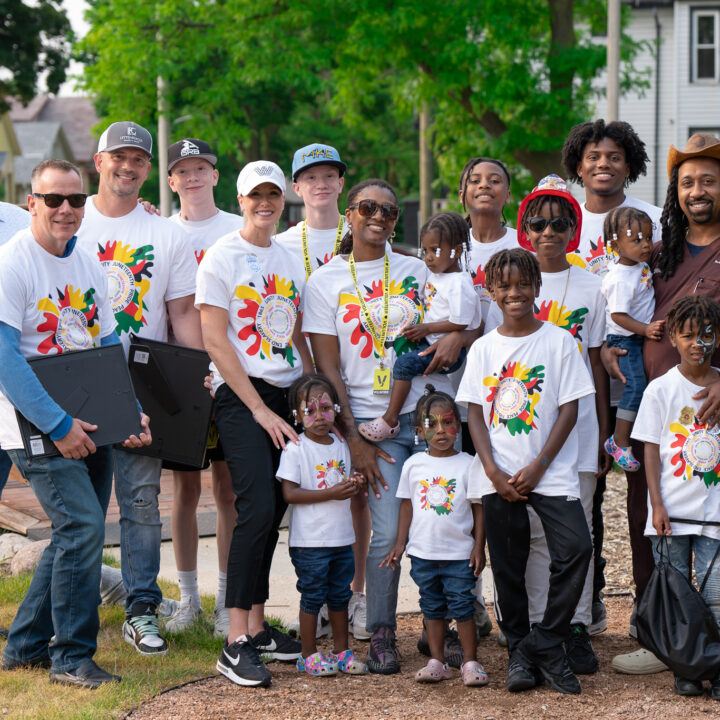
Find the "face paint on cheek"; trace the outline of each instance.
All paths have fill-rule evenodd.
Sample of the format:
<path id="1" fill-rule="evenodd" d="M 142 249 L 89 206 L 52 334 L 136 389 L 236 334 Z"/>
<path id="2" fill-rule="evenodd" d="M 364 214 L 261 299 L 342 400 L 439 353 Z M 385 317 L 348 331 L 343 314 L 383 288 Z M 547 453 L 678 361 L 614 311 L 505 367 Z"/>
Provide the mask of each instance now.
<path id="1" fill-rule="evenodd" d="M 312 400 L 310 404 L 306 403 L 303 399 L 300 404 L 300 415 L 303 426 L 307 427 L 311 427 L 315 422 L 317 418 L 315 409 L 312 405 Z"/>
<path id="2" fill-rule="evenodd" d="M 708 324 L 703 328 L 699 328 L 696 340 L 697 345 L 703 352 L 703 358 L 697 362 L 700 365 L 705 364 L 714 353 L 717 341 L 715 332 L 712 326 Z M 708 340 L 704 340 L 705 336 L 709 338 Z"/>
<path id="3" fill-rule="evenodd" d="M 449 412 L 441 416 L 440 420 L 443 424 L 443 426 L 448 434 L 454 436 L 458 435 L 458 427 L 455 416 L 453 412 Z"/>
<path id="4" fill-rule="evenodd" d="M 434 437 L 436 433 L 435 427 L 431 428 L 431 423 L 430 416 L 423 415 L 424 437 L 427 442 L 431 442 Z"/>

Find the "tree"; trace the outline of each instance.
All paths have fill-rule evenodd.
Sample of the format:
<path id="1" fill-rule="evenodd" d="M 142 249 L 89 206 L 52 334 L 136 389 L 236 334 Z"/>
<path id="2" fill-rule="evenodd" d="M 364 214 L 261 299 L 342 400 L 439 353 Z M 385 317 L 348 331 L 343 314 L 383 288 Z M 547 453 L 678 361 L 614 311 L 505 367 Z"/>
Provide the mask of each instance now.
<path id="1" fill-rule="evenodd" d="M 37 93 L 38 79 L 43 76 L 49 92 L 56 92 L 65 79 L 73 35 L 70 24 L 60 0 L 36 0 L 32 4 L 15 0 L 0 0 L 0 16 L 4 17 L 0 28 L 0 67 L 4 72 L 0 73 L 0 115 L 10 109 L 6 98 L 13 97 L 28 103 Z"/>

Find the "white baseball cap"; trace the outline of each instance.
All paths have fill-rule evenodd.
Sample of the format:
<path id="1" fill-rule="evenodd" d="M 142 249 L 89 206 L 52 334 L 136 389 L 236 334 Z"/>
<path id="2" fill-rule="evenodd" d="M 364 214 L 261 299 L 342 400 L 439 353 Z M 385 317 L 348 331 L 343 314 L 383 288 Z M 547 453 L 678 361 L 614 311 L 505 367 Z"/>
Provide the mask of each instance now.
<path id="1" fill-rule="evenodd" d="M 126 147 L 137 148 L 142 150 L 152 157 L 152 137 L 148 130 L 134 122 L 130 121 L 123 121 L 113 123 L 103 132 L 99 140 L 98 147 L 98 152 L 110 151 Z"/>
<path id="2" fill-rule="evenodd" d="M 263 160 L 251 162 L 245 165 L 238 176 L 237 183 L 237 189 L 238 195 L 246 196 L 256 187 L 262 183 L 269 182 L 275 184 L 285 195 L 286 187 L 286 183 L 284 174 L 280 167 L 274 162 Z"/>

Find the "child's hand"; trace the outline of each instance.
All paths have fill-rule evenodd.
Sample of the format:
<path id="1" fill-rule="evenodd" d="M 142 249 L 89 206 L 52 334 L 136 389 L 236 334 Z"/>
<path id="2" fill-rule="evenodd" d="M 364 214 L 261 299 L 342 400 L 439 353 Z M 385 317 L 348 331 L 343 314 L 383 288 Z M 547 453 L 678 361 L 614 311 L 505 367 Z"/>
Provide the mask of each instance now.
<path id="1" fill-rule="evenodd" d="M 404 551 L 404 544 L 398 543 L 393 548 L 385 557 L 379 565 L 379 568 L 386 567 L 394 569 L 399 567 L 401 558 Z"/>
<path id="2" fill-rule="evenodd" d="M 423 339 L 428 335 L 429 331 L 426 324 L 416 324 L 406 329 L 403 334 L 407 338 L 411 341 L 417 342 Z"/>
<path id="3" fill-rule="evenodd" d="M 492 474 L 487 473 L 495 489 L 502 498 L 509 502 L 525 501 L 527 497 L 520 494 L 515 487 L 509 484 L 510 479 L 510 475 L 498 468 Z"/>
<path id="4" fill-rule="evenodd" d="M 331 488 L 328 497 L 335 500 L 344 500 L 350 498 L 359 492 L 359 487 L 351 480 L 343 480 Z"/>
<path id="5" fill-rule="evenodd" d="M 484 547 L 478 546 L 474 546 L 471 554 L 469 566 L 473 569 L 475 577 L 479 576 L 486 565 L 486 559 Z"/>
<path id="6" fill-rule="evenodd" d="M 509 479 L 508 484 L 513 487 L 522 497 L 533 491 L 540 481 L 544 473 L 546 468 L 542 466 L 540 460 L 536 458 L 528 465 L 517 472 Z"/>
<path id="7" fill-rule="evenodd" d="M 668 512 L 664 504 L 653 506 L 653 513 L 652 522 L 653 526 L 656 531 L 658 536 L 667 535 L 672 535 L 671 528 Z"/>
<path id="8" fill-rule="evenodd" d="M 663 338 L 665 320 L 659 320 L 647 324 L 645 331 L 645 336 L 652 340 L 659 341 Z"/>

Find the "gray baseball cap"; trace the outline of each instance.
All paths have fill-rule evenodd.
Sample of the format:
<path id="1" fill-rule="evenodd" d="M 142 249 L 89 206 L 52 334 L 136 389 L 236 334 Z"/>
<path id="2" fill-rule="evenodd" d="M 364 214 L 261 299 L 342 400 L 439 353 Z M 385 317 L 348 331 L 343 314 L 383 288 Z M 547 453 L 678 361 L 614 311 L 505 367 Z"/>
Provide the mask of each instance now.
<path id="1" fill-rule="evenodd" d="M 126 147 L 142 149 L 145 152 L 152 158 L 152 136 L 145 128 L 131 121 L 121 121 L 113 123 L 104 131 L 99 140 L 98 147 L 98 152 L 110 151 Z"/>

